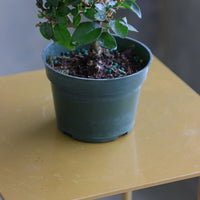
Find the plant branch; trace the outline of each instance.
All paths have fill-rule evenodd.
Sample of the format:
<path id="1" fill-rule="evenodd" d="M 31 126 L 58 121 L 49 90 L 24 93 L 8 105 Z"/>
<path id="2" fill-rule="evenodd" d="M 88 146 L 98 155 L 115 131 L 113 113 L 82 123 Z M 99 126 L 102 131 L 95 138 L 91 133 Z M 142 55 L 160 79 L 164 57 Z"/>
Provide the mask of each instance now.
<path id="1" fill-rule="evenodd" d="M 73 24 L 73 22 L 70 16 L 68 14 L 67 16 L 68 22 L 67 27 L 72 28 L 76 28 Z"/>
<path id="2" fill-rule="evenodd" d="M 35 27 L 40 27 L 42 23 L 43 22 L 40 22 L 36 24 Z"/>
<path id="3" fill-rule="evenodd" d="M 90 8 L 91 6 L 91 5 L 87 3 L 83 0 L 82 1 L 82 2 L 85 6 Z"/>
<path id="4" fill-rule="evenodd" d="M 36 0 L 37 2 L 38 7 L 43 11 L 47 11 L 46 10 L 43 6 L 43 5 L 40 4 L 39 0 Z"/>

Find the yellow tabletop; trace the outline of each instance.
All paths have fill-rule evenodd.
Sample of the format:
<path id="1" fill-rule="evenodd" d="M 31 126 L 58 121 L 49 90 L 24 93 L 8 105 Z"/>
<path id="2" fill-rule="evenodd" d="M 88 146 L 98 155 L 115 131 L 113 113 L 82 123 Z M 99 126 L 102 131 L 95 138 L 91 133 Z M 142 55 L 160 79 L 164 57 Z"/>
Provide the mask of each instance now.
<path id="1" fill-rule="evenodd" d="M 0 186 L 0 192 L 6 200 L 63 200 L 92 199 L 162 184 L 193 177 L 200 176 L 200 97 L 190 88 L 154 57 L 147 79 L 142 89 L 135 127 L 129 135 L 121 137 L 114 142 L 99 144 L 93 144 L 76 141 L 63 134 L 57 129 L 50 85 L 43 70 L 2 77 L 0 77 Z"/>

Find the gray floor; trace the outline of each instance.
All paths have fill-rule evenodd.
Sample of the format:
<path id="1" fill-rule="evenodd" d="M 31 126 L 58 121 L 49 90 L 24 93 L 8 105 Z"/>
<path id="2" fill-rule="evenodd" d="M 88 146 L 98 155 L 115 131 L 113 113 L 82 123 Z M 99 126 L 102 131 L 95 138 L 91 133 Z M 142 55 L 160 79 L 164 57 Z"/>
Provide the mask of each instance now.
<path id="1" fill-rule="evenodd" d="M 199 52 L 200 41 L 199 37 L 200 33 L 200 28 L 198 20 L 200 17 L 199 7 L 200 9 L 200 1 L 196 0 L 190 0 L 189 2 L 185 0 L 174 0 L 173 2 L 164 0 L 138 0 L 143 12 L 143 19 L 139 20 L 126 11 L 121 11 L 120 15 L 128 14 L 128 20 L 140 31 L 137 34 L 131 33 L 130 36 L 140 40 L 146 44 L 152 49 L 153 53 L 182 78 L 187 83 L 200 94 L 200 81 L 199 77 L 200 73 L 200 50 Z M 43 64 L 40 57 L 41 51 L 49 41 L 45 41 L 41 36 L 37 28 L 33 27 L 37 22 L 35 0 L 28 1 L 24 0 L 13 1 L 1 0 L 0 5 L 0 23 L 1 27 L 0 36 L 0 62 L 0 76 L 39 69 L 43 68 Z M 188 180 L 133 192 L 133 200 L 197 200 L 197 178 Z M 103 200 L 117 200 L 121 199 L 121 195 L 118 195 L 100 199 Z"/>

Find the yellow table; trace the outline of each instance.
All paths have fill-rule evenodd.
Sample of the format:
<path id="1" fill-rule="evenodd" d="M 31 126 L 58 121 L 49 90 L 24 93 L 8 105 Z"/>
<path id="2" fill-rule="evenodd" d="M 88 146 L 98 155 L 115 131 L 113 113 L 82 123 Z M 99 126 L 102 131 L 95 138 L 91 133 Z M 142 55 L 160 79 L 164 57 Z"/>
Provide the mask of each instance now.
<path id="1" fill-rule="evenodd" d="M 101 144 L 94 144 L 78 142 L 63 134 L 57 130 L 50 86 L 43 70 L 8 76 L 0 77 L 0 193 L 7 200 L 88 200 L 116 194 L 124 193 L 124 199 L 130 199 L 130 191 L 194 177 L 200 177 L 200 97 L 174 74 L 154 57 L 147 80 L 143 86 L 134 129 L 127 136 L 123 136 L 113 142 Z"/>

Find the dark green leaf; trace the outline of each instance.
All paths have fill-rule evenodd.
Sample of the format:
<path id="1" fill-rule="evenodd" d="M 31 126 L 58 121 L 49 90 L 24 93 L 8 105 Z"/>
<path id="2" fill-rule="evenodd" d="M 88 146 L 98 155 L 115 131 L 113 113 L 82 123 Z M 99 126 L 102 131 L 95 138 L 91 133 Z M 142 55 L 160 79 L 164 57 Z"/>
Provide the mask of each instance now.
<path id="1" fill-rule="evenodd" d="M 49 40 L 53 37 L 53 33 L 52 26 L 50 23 L 46 22 L 42 23 L 40 27 L 40 31 L 43 37 L 44 37 Z"/>
<path id="2" fill-rule="evenodd" d="M 83 22 L 82 24 L 81 22 L 74 32 L 72 36 L 72 44 L 77 45 L 87 44 L 92 42 L 96 40 L 97 40 L 100 35 L 102 31 L 102 27 L 98 24 L 94 22 Z"/>
<path id="3" fill-rule="evenodd" d="M 58 5 L 58 0 L 47 0 L 48 5 L 55 7 L 59 6 Z"/>
<path id="4" fill-rule="evenodd" d="M 67 25 L 68 23 L 68 19 L 67 21 L 66 17 L 62 16 L 57 16 L 56 19 L 57 23 L 60 24 Z"/>
<path id="5" fill-rule="evenodd" d="M 81 19 L 81 15 L 79 14 L 77 15 L 73 18 L 73 25 L 76 26 L 80 23 Z"/>
<path id="6" fill-rule="evenodd" d="M 55 8 L 53 7 L 51 8 L 46 10 L 46 15 L 47 15 L 49 19 L 54 20 L 55 10 Z"/>
<path id="7" fill-rule="evenodd" d="M 41 5 L 43 5 L 43 0 L 37 0 L 37 2 Z"/>
<path id="8" fill-rule="evenodd" d="M 125 0 L 124 3 L 121 3 L 121 7 L 122 6 L 129 9 L 135 13 L 136 13 L 139 18 L 143 17 L 142 16 L 141 11 L 139 7 L 136 3 L 137 2 L 135 2 L 131 0 Z"/>
<path id="9" fill-rule="evenodd" d="M 40 8 L 43 6 L 43 0 L 37 0 L 36 5 L 39 9 Z"/>
<path id="10" fill-rule="evenodd" d="M 71 45 L 71 35 L 66 26 L 61 24 L 57 24 L 54 28 L 54 35 L 57 42 L 59 44 L 65 48 L 70 50 L 75 48 L 74 47 L 74 46 Z"/>
<path id="11" fill-rule="evenodd" d="M 75 6 L 81 3 L 83 1 L 79 0 L 71 0 L 71 5 Z"/>
<path id="12" fill-rule="evenodd" d="M 78 15 L 79 12 L 79 8 L 77 7 L 71 10 L 71 14 L 74 16 Z"/>
<path id="13" fill-rule="evenodd" d="M 127 36 L 128 32 L 128 28 L 125 24 L 121 23 L 124 22 L 122 19 L 118 18 L 114 20 L 110 20 L 109 25 L 109 26 L 112 30 L 112 31 L 118 35 L 119 37 L 124 38 Z"/>
<path id="14" fill-rule="evenodd" d="M 47 1 L 45 4 L 46 9 L 47 8 L 51 7 L 50 6 L 50 5 Z"/>
<path id="15" fill-rule="evenodd" d="M 81 0 L 65 0 L 64 3 L 65 1 L 66 5 L 70 5 L 75 6 L 81 3 Z"/>
<path id="16" fill-rule="evenodd" d="M 114 49 L 118 46 L 117 45 L 115 38 L 110 34 L 106 32 L 103 32 L 99 38 L 98 39 L 99 44 L 103 47 L 106 48 L 110 49 Z"/>
<path id="17" fill-rule="evenodd" d="M 67 7 L 63 5 L 60 5 L 57 10 L 56 13 L 57 15 L 61 16 L 65 16 L 70 13 L 71 10 Z"/>
<path id="18" fill-rule="evenodd" d="M 40 19 L 44 17 L 41 13 L 38 13 L 37 17 L 38 15 L 38 19 L 39 17 Z"/>
<path id="19" fill-rule="evenodd" d="M 70 5 L 72 0 L 64 0 L 65 5 Z"/>
<path id="20" fill-rule="evenodd" d="M 87 9 L 83 14 L 85 17 L 91 20 L 95 20 L 95 16 L 96 12 L 95 10 L 91 8 L 92 9 Z"/>

